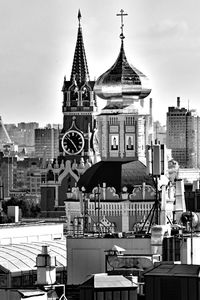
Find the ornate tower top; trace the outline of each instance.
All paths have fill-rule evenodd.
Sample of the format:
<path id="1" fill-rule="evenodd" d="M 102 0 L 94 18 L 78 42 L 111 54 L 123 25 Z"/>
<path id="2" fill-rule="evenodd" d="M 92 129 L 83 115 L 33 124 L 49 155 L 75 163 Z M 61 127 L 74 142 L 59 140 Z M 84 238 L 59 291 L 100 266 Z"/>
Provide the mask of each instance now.
<path id="1" fill-rule="evenodd" d="M 83 40 L 81 21 L 81 13 L 79 9 L 78 14 L 78 31 L 74 55 L 73 60 L 70 80 L 68 81 L 65 76 L 62 89 L 63 95 L 63 103 L 62 107 L 63 115 L 63 128 L 61 132 L 59 148 L 61 156 L 65 155 L 65 160 L 67 159 L 74 160 L 75 158 L 79 161 L 81 157 L 87 159 L 90 155 L 90 142 L 91 134 L 95 127 L 95 116 L 97 109 L 96 97 L 94 91 L 94 86 L 95 82 L 90 80 L 85 50 Z"/>
<path id="2" fill-rule="evenodd" d="M 85 51 L 83 40 L 81 22 L 81 13 L 79 9 L 78 14 L 78 19 L 79 25 L 78 30 L 77 39 L 74 56 L 72 68 L 70 81 L 73 82 L 73 81 L 77 83 L 78 84 L 86 82 L 90 80 L 89 75 L 86 56 Z"/>
<path id="3" fill-rule="evenodd" d="M 124 45 L 123 41 L 125 37 L 123 31 L 124 24 L 123 21 L 123 17 L 128 15 L 122 10 L 116 15 L 121 17 L 121 35 L 120 33 L 121 45 L 120 52 L 116 61 L 113 66 L 100 76 L 97 80 L 95 84 L 95 91 L 98 96 L 103 99 L 109 100 L 113 100 L 122 101 L 126 98 L 131 100 L 142 99 L 149 95 L 151 91 L 149 85 L 148 78 L 141 72 L 133 66 L 128 63 L 125 53 L 124 49 Z"/>

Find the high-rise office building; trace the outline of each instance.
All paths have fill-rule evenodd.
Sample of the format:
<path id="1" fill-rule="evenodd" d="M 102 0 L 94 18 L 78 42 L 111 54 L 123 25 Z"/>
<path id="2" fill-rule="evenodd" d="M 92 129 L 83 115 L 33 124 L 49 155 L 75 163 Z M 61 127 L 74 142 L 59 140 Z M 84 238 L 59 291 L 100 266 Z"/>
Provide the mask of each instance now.
<path id="1" fill-rule="evenodd" d="M 44 128 L 39 128 L 35 129 L 35 156 L 38 157 L 42 158 L 45 157 L 45 159 L 52 160 L 58 156 L 59 152 L 59 129 L 56 129 L 51 127 L 48 127 Z"/>
<path id="2" fill-rule="evenodd" d="M 195 168 L 200 167 L 200 146 L 199 142 L 200 124 L 200 120 L 195 110 L 191 110 L 186 108 L 180 108 L 180 97 L 177 97 L 177 107 L 168 107 L 167 118 L 167 135 L 166 142 L 167 148 L 172 149 L 172 155 L 175 160 L 179 163 L 180 167 L 185 168 Z"/>

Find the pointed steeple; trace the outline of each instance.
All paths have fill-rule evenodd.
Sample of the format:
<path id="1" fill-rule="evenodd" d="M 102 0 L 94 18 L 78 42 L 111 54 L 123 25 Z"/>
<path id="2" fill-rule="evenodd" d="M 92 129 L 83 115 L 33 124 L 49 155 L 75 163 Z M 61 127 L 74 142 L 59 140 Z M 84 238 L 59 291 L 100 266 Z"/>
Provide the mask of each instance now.
<path id="1" fill-rule="evenodd" d="M 77 84 L 86 82 L 90 80 L 89 77 L 89 73 L 88 69 L 87 62 L 84 45 L 83 40 L 81 22 L 81 13 L 79 9 L 78 14 L 78 19 L 79 23 L 78 30 L 77 39 L 74 56 L 72 68 L 71 77 L 70 81 L 74 82 L 78 83 Z"/>

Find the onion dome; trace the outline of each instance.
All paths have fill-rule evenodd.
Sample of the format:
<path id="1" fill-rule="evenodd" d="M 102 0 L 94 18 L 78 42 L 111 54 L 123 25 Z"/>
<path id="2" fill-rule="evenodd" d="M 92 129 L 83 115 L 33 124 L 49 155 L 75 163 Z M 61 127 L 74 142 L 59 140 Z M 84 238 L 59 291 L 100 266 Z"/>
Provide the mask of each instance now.
<path id="1" fill-rule="evenodd" d="M 122 20 L 120 37 L 121 41 L 121 47 L 120 52 L 116 61 L 113 66 L 100 76 L 97 80 L 94 88 L 96 93 L 100 98 L 108 100 L 113 99 L 125 98 L 142 99 L 146 97 L 150 94 L 151 90 L 149 86 L 149 81 L 147 77 L 141 72 L 133 66 L 128 63 L 125 53 L 123 39 L 125 38 L 123 32 L 123 16 L 128 14 L 123 14 L 123 10 L 121 10 L 121 14 L 117 14 L 117 16 L 121 16 Z"/>
<path id="2" fill-rule="evenodd" d="M 122 40 L 119 56 L 113 66 L 98 78 L 95 84 L 94 88 L 96 93 L 101 99 L 107 99 L 129 97 L 138 99 L 142 99 L 146 97 L 150 94 L 151 90 L 149 87 L 149 81 L 147 77 L 141 72 L 137 69 L 129 64 L 126 57 L 123 44 Z"/>

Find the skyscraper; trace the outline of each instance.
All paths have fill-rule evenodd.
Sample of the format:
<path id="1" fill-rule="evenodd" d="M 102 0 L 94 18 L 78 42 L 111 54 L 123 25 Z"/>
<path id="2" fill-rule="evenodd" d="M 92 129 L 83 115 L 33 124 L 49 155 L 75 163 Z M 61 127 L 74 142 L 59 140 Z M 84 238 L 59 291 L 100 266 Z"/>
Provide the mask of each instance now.
<path id="1" fill-rule="evenodd" d="M 195 110 L 191 110 L 186 108 L 180 108 L 180 97 L 177 97 L 177 107 L 168 107 L 167 118 L 167 135 L 166 142 L 167 148 L 172 149 L 172 155 L 175 160 L 179 163 L 180 167 L 185 168 L 195 168 L 200 167 L 200 145 L 199 141 L 200 127 L 200 120 Z"/>
<path id="2" fill-rule="evenodd" d="M 41 158 L 45 156 L 45 158 L 50 160 L 52 161 L 58 156 L 59 152 L 59 129 L 53 128 L 50 125 L 49 127 L 43 128 L 39 128 L 35 129 L 35 156 Z"/>

